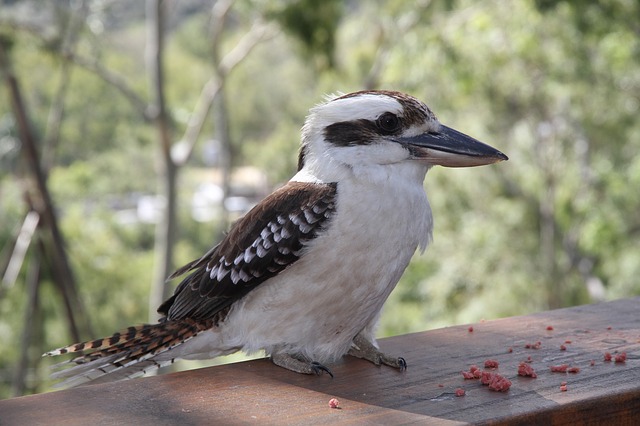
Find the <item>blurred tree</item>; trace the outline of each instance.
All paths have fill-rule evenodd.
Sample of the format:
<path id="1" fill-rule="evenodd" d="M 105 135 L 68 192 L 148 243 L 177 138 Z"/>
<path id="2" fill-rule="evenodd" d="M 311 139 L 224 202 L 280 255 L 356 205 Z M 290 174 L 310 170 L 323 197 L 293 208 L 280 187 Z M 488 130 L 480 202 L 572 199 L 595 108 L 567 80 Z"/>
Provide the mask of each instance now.
<path id="1" fill-rule="evenodd" d="M 162 59 L 163 31 L 162 2 L 158 0 L 147 0 L 149 5 L 148 17 L 149 33 L 149 69 L 153 70 L 151 77 L 156 99 L 154 109 L 158 114 L 156 120 L 161 142 L 161 169 L 158 174 L 163 196 L 162 217 L 157 227 L 155 252 L 156 256 L 156 270 L 149 302 L 150 322 L 158 318 L 155 310 L 171 293 L 166 278 L 174 271 L 173 252 L 177 223 L 177 196 L 176 189 L 178 168 L 185 165 L 191 156 L 196 142 L 201 133 L 208 110 L 213 106 L 213 119 L 216 138 L 221 145 L 220 162 L 222 171 L 223 207 L 222 211 L 227 212 L 223 205 L 229 194 L 231 167 L 231 145 L 228 127 L 228 114 L 225 99 L 226 78 L 238 64 L 242 62 L 256 45 L 273 35 L 273 29 L 269 28 L 259 19 L 229 52 L 222 55 L 222 35 L 234 0 L 216 2 L 212 9 L 211 40 L 211 54 L 213 61 L 213 75 L 203 87 L 195 109 L 188 122 L 184 138 L 175 144 L 170 140 L 168 119 L 164 99 L 165 84 L 162 80 Z M 221 222 L 225 228 L 228 221 L 226 215 Z"/>
<path id="2" fill-rule="evenodd" d="M 28 363 L 28 350 L 34 330 L 40 326 L 32 321 L 39 314 L 39 289 L 42 260 L 47 263 L 55 285 L 61 295 L 69 325 L 70 334 L 76 339 L 88 337 L 91 333 L 90 323 L 78 292 L 75 279 L 68 256 L 64 237 L 60 229 L 56 208 L 50 193 L 45 169 L 42 164 L 37 145 L 38 143 L 19 83 L 14 73 L 11 58 L 11 48 L 13 43 L 7 35 L 1 35 L 0 40 L 0 73 L 5 83 L 14 118 L 17 125 L 25 171 L 23 178 L 24 197 L 28 210 L 21 232 L 15 240 L 15 244 L 3 275 L 3 286 L 13 286 L 27 249 L 33 239 L 33 233 L 37 230 L 36 239 L 38 252 L 31 266 L 28 283 L 28 298 L 20 358 L 13 381 L 14 394 L 21 395 L 26 388 L 25 379 Z"/>
<path id="3" fill-rule="evenodd" d="M 55 59 L 62 59 L 62 72 L 70 73 L 69 63 L 76 64 L 98 77 L 122 95 L 146 122 L 155 123 L 158 130 L 161 152 L 160 188 L 165 200 L 163 219 L 157 227 L 156 241 L 158 257 L 156 265 L 161 271 L 155 275 L 159 290 L 151 293 L 152 318 L 156 318 L 155 309 L 168 293 L 165 279 L 172 270 L 172 262 L 176 221 L 176 183 L 178 167 L 185 165 L 188 161 L 205 122 L 206 114 L 224 85 L 224 80 L 259 43 L 275 34 L 274 28 L 263 23 L 255 23 L 250 29 L 226 55 L 220 55 L 223 29 L 233 2 L 217 2 L 214 6 L 214 25 L 215 75 L 206 83 L 198 101 L 195 112 L 187 123 L 185 138 L 180 141 L 180 149 L 175 149 L 169 130 L 175 126 L 165 104 L 165 81 L 163 77 L 163 39 L 164 33 L 163 2 L 148 0 L 149 31 L 147 55 L 150 74 L 150 92 L 154 94 L 154 101 L 147 103 L 143 96 L 137 95 L 136 80 L 125 77 L 109 68 L 95 52 L 91 52 L 94 57 L 76 53 L 65 44 L 58 41 L 60 36 L 48 34 L 37 26 L 11 21 L 5 24 L 34 35 Z M 55 126 L 48 156 L 51 166 L 55 155 L 55 143 L 59 138 L 57 133 L 61 126 L 64 107 L 64 94 L 69 83 L 69 76 L 63 76 L 50 116 L 50 123 Z M 73 156 L 73 161 L 80 160 L 77 150 Z M 66 18 L 65 11 L 55 11 Z M 76 26 L 76 19 L 66 19 Z M 74 339 L 80 339 L 76 332 Z M 95 153 L 101 148 L 90 151 Z M 63 149 L 69 146 L 62 144 Z"/>

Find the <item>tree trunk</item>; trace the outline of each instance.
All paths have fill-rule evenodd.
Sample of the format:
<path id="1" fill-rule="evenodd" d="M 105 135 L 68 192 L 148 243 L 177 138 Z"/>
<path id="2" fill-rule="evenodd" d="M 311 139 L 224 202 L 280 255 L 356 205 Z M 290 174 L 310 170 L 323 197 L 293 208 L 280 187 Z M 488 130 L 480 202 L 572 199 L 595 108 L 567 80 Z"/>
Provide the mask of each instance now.
<path id="1" fill-rule="evenodd" d="M 164 5 L 162 0 L 147 0 L 147 66 L 152 97 L 149 108 L 153 122 L 157 130 L 159 146 L 158 171 L 157 175 L 160 213 L 156 226 L 154 271 L 149 303 L 149 321 L 154 322 L 159 318 L 155 310 L 170 293 L 166 281 L 173 268 L 173 250 L 177 224 L 176 206 L 177 202 L 176 184 L 177 176 L 177 167 L 171 156 L 171 150 L 172 146 L 170 124 L 165 102 L 164 87 L 163 57 L 164 37 Z"/>
<path id="2" fill-rule="evenodd" d="M 24 313 L 24 322 L 23 331 L 20 342 L 20 347 L 19 358 L 15 366 L 12 387 L 12 392 L 13 396 L 20 396 L 24 394 L 27 389 L 27 382 L 28 370 L 31 364 L 29 357 L 29 350 L 32 344 L 35 331 L 38 326 L 36 319 L 38 317 L 39 303 L 39 288 L 41 276 L 41 250 L 37 250 L 31 260 L 27 274 L 26 280 L 27 286 L 27 301 Z M 42 248 L 42 244 L 37 247 Z"/>
<path id="3" fill-rule="evenodd" d="M 213 118 L 215 129 L 215 139 L 219 141 L 220 145 L 220 151 L 219 166 L 221 173 L 221 184 L 223 191 L 222 205 L 221 208 L 222 215 L 219 228 L 221 233 L 218 237 L 222 237 L 222 233 L 229 226 L 230 220 L 230 216 L 226 204 L 226 200 L 230 194 L 232 158 L 231 143 L 228 122 L 228 112 L 225 93 L 225 81 L 224 77 L 220 77 L 220 88 L 214 99 L 213 106 Z"/>

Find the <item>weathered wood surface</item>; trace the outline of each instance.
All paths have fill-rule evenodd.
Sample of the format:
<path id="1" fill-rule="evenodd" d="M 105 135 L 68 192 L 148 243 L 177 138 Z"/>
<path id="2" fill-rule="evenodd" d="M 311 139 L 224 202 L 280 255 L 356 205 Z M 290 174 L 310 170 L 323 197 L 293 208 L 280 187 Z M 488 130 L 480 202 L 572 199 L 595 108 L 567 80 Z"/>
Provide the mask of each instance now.
<path id="1" fill-rule="evenodd" d="M 473 324 L 473 332 L 465 325 L 384 339 L 380 342 L 385 351 L 406 357 L 409 368 L 403 373 L 348 357 L 331 368 L 336 378 L 298 375 L 284 370 L 265 360 L 259 360 L 110 384 L 104 384 L 0 401 L 0 425 L 66 424 L 160 425 L 295 424 L 313 425 L 390 424 L 640 424 L 640 297 Z M 482 366 L 486 359 L 496 359 L 500 364 L 498 372 L 514 382 L 506 393 L 491 391 L 476 380 L 463 380 L 460 371 L 468 369 L 471 364 Z M 517 365 L 529 357 L 538 375 L 536 379 L 517 376 Z M 551 373 L 549 366 L 567 364 L 581 368 L 579 373 Z M 626 363 L 603 362 L 604 352 L 628 354 Z M 341 409 L 330 409 L 327 402 L 334 397 L 340 400 Z M 455 388 L 464 388 L 467 394 L 461 398 L 454 395 Z M 526 349 L 526 344 L 540 341 L 540 349 Z M 560 391 L 561 382 L 567 382 L 567 391 Z"/>

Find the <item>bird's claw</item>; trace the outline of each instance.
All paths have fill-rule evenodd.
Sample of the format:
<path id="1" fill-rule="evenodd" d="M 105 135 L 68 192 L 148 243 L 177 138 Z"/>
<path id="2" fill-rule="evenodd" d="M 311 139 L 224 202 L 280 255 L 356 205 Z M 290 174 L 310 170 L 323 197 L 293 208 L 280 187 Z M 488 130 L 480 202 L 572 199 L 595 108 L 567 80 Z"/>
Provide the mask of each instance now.
<path id="1" fill-rule="evenodd" d="M 330 369 L 319 363 L 315 361 L 312 361 L 309 365 L 314 374 L 318 375 L 322 375 L 322 373 L 327 373 L 332 378 L 334 377 Z"/>
<path id="2" fill-rule="evenodd" d="M 401 357 L 393 357 L 383 353 L 372 343 L 361 335 L 359 333 L 354 339 L 353 345 L 348 352 L 349 355 L 359 358 L 368 360 L 378 366 L 385 365 L 395 368 L 401 371 L 405 371 L 407 368 L 407 363 L 405 359 Z"/>
<path id="3" fill-rule="evenodd" d="M 407 365 L 406 360 L 402 357 L 398 357 L 397 360 L 398 367 L 400 371 L 404 371 L 407 369 Z"/>
<path id="4" fill-rule="evenodd" d="M 278 354 L 273 354 L 271 358 L 273 363 L 279 366 L 298 373 L 321 375 L 326 372 L 332 378 L 334 377 L 330 369 L 316 361 L 310 361 L 304 357 L 304 359 L 284 353 L 276 353 Z"/>
<path id="5" fill-rule="evenodd" d="M 396 368 L 400 371 L 405 371 L 407 368 L 407 364 L 406 360 L 402 357 L 392 357 L 382 353 L 379 353 L 374 364 L 379 366 L 380 365 L 384 365 Z M 364 359 L 369 359 L 365 357 Z"/>

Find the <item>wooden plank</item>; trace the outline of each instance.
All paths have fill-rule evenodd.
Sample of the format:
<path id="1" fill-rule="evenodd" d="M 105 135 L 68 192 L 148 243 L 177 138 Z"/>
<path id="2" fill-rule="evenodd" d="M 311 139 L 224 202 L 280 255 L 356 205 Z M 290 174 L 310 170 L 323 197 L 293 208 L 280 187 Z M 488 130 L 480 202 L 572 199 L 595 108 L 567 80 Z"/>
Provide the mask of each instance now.
<path id="1" fill-rule="evenodd" d="M 473 333 L 466 325 L 383 339 L 381 345 L 385 351 L 404 356 L 410 366 L 404 373 L 349 357 L 331 367 L 336 378 L 298 375 L 274 366 L 268 360 L 257 360 L 117 383 L 104 384 L 0 401 L 0 425 L 50 424 L 133 424 L 137 425 L 242 424 L 426 424 L 599 424 L 635 424 L 640 413 L 640 297 L 473 324 Z M 459 372 L 474 364 L 481 366 L 487 358 L 500 362 L 499 372 L 514 383 L 508 392 L 493 392 L 475 380 L 464 380 Z M 538 378 L 517 377 L 517 365 L 529 358 Z M 579 373 L 551 373 L 549 366 L 567 364 L 581 368 Z M 604 352 L 628 354 L 626 363 L 603 362 Z M 330 409 L 327 402 L 333 397 L 338 398 L 342 409 Z M 458 387 L 466 389 L 466 396 L 456 398 L 454 391 Z M 540 342 L 540 349 L 526 349 L 526 344 Z M 566 380 L 568 391 L 561 391 L 560 386 Z"/>

